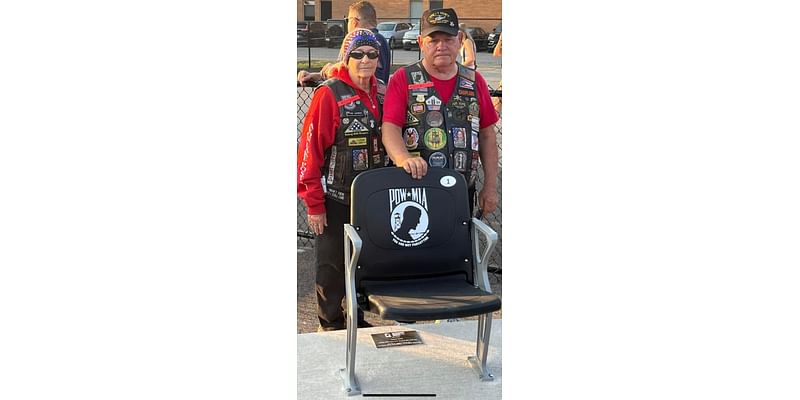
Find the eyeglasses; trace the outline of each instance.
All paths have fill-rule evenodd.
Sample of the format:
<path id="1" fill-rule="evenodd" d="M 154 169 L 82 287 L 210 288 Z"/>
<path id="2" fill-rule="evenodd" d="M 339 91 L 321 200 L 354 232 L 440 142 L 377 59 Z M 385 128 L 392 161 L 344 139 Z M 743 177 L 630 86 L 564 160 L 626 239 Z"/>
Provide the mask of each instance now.
<path id="1" fill-rule="evenodd" d="M 358 50 L 354 50 L 348 55 L 351 57 L 358 60 L 362 59 L 365 55 L 370 59 L 373 60 L 379 57 L 379 52 L 375 50 L 367 52 L 362 51 Z"/>

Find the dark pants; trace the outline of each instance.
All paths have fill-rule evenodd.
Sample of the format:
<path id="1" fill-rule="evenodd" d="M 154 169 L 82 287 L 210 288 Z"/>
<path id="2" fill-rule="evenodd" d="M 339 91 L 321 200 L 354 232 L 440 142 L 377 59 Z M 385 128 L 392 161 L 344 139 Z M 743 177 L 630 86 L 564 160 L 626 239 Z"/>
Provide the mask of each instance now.
<path id="1" fill-rule="evenodd" d="M 317 311 L 320 325 L 324 329 L 346 329 L 346 321 L 342 306 L 342 301 L 345 297 L 344 237 L 343 225 L 350 220 L 350 206 L 325 198 L 327 225 L 322 234 L 315 237 Z M 358 321 L 363 321 L 363 311 L 358 310 Z"/>

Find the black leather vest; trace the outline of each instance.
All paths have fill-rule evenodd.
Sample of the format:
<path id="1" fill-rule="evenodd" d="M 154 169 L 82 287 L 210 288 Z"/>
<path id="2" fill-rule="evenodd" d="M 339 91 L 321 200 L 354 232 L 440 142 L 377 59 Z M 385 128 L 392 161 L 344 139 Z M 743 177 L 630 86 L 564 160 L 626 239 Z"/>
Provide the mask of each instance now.
<path id="1" fill-rule="evenodd" d="M 334 143 L 325 153 L 325 162 L 322 172 L 323 186 L 326 192 L 326 196 L 349 206 L 351 184 L 356 175 L 366 170 L 386 166 L 388 158 L 382 144 L 380 135 L 381 121 L 372 114 L 364 102 L 371 100 L 359 97 L 353 88 L 336 78 L 331 78 L 322 83 L 332 91 L 339 107 L 340 122 Z M 382 109 L 385 86 L 382 81 L 378 80 L 378 108 Z"/>
<path id="2" fill-rule="evenodd" d="M 479 108 L 475 78 L 475 72 L 459 64 L 456 85 L 446 106 L 435 89 L 420 61 L 405 68 L 405 72 L 408 85 L 408 96 L 406 121 L 403 127 L 403 138 L 410 154 L 423 157 L 430 167 L 437 167 L 453 169 L 462 173 L 470 186 L 474 185 L 479 163 L 478 143 L 479 129 Z"/>

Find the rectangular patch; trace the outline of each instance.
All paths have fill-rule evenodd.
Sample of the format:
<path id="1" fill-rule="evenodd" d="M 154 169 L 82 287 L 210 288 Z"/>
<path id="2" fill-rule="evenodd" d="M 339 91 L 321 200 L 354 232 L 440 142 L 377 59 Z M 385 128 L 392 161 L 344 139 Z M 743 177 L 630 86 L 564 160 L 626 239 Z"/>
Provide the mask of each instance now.
<path id="1" fill-rule="evenodd" d="M 353 138 L 348 138 L 348 146 L 354 147 L 355 146 L 363 146 L 367 145 L 367 137 L 357 137 Z"/>
<path id="2" fill-rule="evenodd" d="M 458 89 L 458 95 L 463 96 L 475 97 L 475 93 L 474 90 Z"/>
<path id="3" fill-rule="evenodd" d="M 431 87 L 435 86 L 433 82 L 422 82 L 424 83 L 409 84 L 407 89 L 411 90 L 423 88 Z"/>
<path id="4" fill-rule="evenodd" d="M 367 159 L 368 159 L 367 149 L 358 149 L 356 150 L 352 150 L 352 162 L 353 170 L 357 171 L 364 170 L 368 169 L 368 163 Z"/>
<path id="5" fill-rule="evenodd" d="M 354 102 L 360 99 L 360 96 L 356 95 L 342 100 L 338 102 L 337 103 L 338 106 L 343 106 L 350 103 Z"/>

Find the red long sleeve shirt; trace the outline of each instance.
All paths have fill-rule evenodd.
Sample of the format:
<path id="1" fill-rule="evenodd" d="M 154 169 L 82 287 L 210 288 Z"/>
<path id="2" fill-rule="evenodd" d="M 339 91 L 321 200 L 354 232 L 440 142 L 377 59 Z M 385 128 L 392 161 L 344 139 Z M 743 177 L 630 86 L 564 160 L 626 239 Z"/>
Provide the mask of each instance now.
<path id="1" fill-rule="evenodd" d="M 298 147 L 297 166 L 297 192 L 299 197 L 303 199 L 310 215 L 316 215 L 326 213 L 325 196 L 321 181 L 326 151 L 333 145 L 340 122 L 339 108 L 334 95 L 327 86 L 320 86 L 316 91 L 305 117 Z M 381 114 L 377 100 L 377 82 L 374 76 L 370 78 L 370 91 L 369 95 L 353 83 L 346 68 L 338 68 L 331 71 L 332 76 L 342 81 L 353 88 L 364 104 L 380 122 Z"/>

